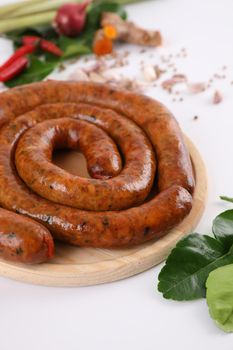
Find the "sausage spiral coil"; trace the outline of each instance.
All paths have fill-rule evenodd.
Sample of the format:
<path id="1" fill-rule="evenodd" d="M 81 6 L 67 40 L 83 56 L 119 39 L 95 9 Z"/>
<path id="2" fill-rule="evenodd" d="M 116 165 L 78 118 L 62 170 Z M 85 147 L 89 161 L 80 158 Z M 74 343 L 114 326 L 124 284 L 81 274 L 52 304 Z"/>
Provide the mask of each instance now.
<path id="1" fill-rule="evenodd" d="M 179 126 L 169 111 L 160 103 L 148 97 L 118 90 L 102 84 L 49 81 L 27 85 L 4 92 L 0 97 L 0 206 L 5 209 L 0 209 L 0 255 L 12 260 L 27 262 L 39 262 L 53 256 L 53 238 L 78 246 L 107 247 L 127 247 L 160 237 L 177 224 L 188 214 L 192 206 L 192 194 L 195 186 L 191 163 Z M 53 151 L 59 149 L 80 149 L 86 158 L 89 172 L 92 178 L 84 178 L 70 174 L 52 163 Z M 28 244 L 34 236 L 34 244 Z"/>

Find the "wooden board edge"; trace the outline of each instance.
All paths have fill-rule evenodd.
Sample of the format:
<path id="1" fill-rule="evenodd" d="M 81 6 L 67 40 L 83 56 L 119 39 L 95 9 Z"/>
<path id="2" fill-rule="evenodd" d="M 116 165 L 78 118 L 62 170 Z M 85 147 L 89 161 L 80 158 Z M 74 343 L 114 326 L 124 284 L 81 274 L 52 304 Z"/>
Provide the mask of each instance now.
<path id="1" fill-rule="evenodd" d="M 198 223 L 204 211 L 207 192 L 207 176 L 205 166 L 199 152 L 191 141 L 186 136 L 185 139 L 193 162 L 196 176 L 196 188 L 194 194 L 193 208 L 188 216 L 174 229 L 165 236 L 157 241 L 132 254 L 115 259 L 91 264 L 71 265 L 45 264 L 28 267 L 23 265 L 17 265 L 2 261 L 0 263 L 0 275 L 24 282 L 40 285 L 63 287 L 72 287 L 85 286 L 116 281 L 142 272 L 158 264 L 164 260 L 179 239 L 193 230 Z"/>

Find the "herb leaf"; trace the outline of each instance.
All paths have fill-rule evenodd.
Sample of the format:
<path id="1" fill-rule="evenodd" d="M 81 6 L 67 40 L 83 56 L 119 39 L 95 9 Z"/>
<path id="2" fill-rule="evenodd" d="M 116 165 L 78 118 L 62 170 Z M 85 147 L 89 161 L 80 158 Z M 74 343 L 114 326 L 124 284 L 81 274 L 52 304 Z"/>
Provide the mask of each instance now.
<path id="1" fill-rule="evenodd" d="M 61 58 L 63 60 L 71 58 L 75 56 L 87 54 L 91 53 L 91 49 L 81 41 L 73 38 L 69 38 L 64 36 L 60 36 L 58 40 L 56 42 L 57 46 L 62 50 L 64 54 Z"/>
<path id="2" fill-rule="evenodd" d="M 218 267 L 228 264 L 233 263 L 233 254 L 218 240 L 209 236 L 193 233 L 178 242 L 175 248 L 173 249 L 159 275 L 159 279 L 158 290 L 163 293 L 164 298 L 176 300 L 191 300 L 205 297 L 206 291 L 205 286 L 206 280 L 210 272 Z"/>
<path id="3" fill-rule="evenodd" d="M 47 25 L 31 27 L 26 28 L 13 31 L 6 34 L 6 36 L 8 39 L 13 41 L 14 45 L 16 48 L 22 45 L 22 37 L 25 36 L 36 36 L 43 37 L 44 39 L 53 41 L 59 37 L 57 33 L 50 24 L 47 24 Z"/>
<path id="4" fill-rule="evenodd" d="M 213 222 L 213 226 L 212 229 L 215 237 L 223 244 L 226 249 L 229 249 L 233 244 L 233 210 L 227 210 L 216 217 Z"/>
<path id="5" fill-rule="evenodd" d="M 17 77 L 5 83 L 8 87 L 12 87 L 20 85 L 27 84 L 32 82 L 36 82 L 42 80 L 54 70 L 57 65 L 57 62 L 45 62 L 40 60 L 36 57 L 35 56 L 31 56 L 30 62 L 30 66 L 22 73 Z"/>
<path id="6" fill-rule="evenodd" d="M 211 272 L 207 280 L 206 285 L 207 291 L 206 296 L 209 309 L 210 315 L 215 321 L 218 326 L 223 330 L 227 332 L 233 332 L 233 277 L 233 264 L 221 267 Z"/>
<path id="7" fill-rule="evenodd" d="M 220 196 L 220 199 L 225 200 L 223 201 L 233 202 L 233 198 L 232 197 L 224 196 Z"/>

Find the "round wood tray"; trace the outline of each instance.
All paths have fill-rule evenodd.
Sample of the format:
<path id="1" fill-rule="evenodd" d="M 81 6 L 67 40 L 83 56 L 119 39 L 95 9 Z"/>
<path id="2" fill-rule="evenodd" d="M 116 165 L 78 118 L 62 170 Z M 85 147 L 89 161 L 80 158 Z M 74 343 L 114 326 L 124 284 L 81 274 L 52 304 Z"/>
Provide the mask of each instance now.
<path id="1" fill-rule="evenodd" d="M 193 207 L 189 215 L 175 228 L 162 238 L 156 241 L 151 241 L 145 244 L 129 249 L 118 249 L 113 250 L 94 248 L 80 248 L 58 243 L 56 246 L 56 257 L 48 263 L 30 266 L 26 265 L 10 263 L 0 260 L 0 275 L 5 276 L 20 281 L 49 286 L 64 286 L 68 287 L 75 286 L 85 286 L 109 282 L 119 280 L 137 274 L 150 268 L 163 261 L 167 256 L 178 240 L 185 235 L 192 232 L 200 219 L 204 209 L 207 192 L 207 178 L 204 164 L 198 151 L 191 141 L 186 138 L 186 142 L 190 153 L 195 173 L 196 185 L 194 196 Z M 69 166 L 65 165 L 67 171 Z M 60 163 L 58 158 L 57 163 Z"/>

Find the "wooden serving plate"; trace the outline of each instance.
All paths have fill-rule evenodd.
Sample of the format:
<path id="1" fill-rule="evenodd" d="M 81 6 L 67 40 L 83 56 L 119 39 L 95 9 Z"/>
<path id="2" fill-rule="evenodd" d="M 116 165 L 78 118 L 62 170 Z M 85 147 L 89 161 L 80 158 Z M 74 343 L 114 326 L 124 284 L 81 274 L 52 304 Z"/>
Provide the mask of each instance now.
<path id="1" fill-rule="evenodd" d="M 162 238 L 156 241 L 151 241 L 145 244 L 129 249 L 114 249 L 114 250 L 94 248 L 80 248 L 58 243 L 56 246 L 56 257 L 48 263 L 31 266 L 11 263 L 0 260 L 0 275 L 8 277 L 19 281 L 48 286 L 61 286 L 65 287 L 84 286 L 116 281 L 139 273 L 148 269 L 158 264 L 164 260 L 180 238 L 193 231 L 199 221 L 204 210 L 206 195 L 207 197 L 207 178 L 204 164 L 198 151 L 191 141 L 186 138 L 186 142 L 190 153 L 195 173 L 196 183 L 196 187 L 194 195 L 193 207 L 189 215 L 175 228 Z M 76 152 L 70 152 L 67 156 L 61 155 L 55 157 L 55 163 L 75 174 L 87 176 L 85 161 L 83 156 Z"/>

